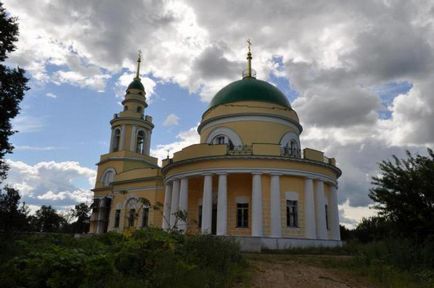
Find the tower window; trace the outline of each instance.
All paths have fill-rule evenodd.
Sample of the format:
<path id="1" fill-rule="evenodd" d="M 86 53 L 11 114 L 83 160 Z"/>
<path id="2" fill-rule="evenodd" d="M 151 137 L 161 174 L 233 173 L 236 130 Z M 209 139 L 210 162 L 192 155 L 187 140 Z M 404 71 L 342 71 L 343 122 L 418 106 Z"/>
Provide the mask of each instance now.
<path id="1" fill-rule="evenodd" d="M 289 200 L 287 200 L 286 210 L 287 222 L 287 227 L 298 227 L 298 209 L 297 205 L 298 205 L 297 201 Z"/>
<path id="2" fill-rule="evenodd" d="M 248 226 L 248 203 L 237 203 L 237 227 L 240 228 L 247 228 Z"/>
<path id="3" fill-rule="evenodd" d="M 135 214 L 135 209 L 131 209 L 129 210 L 128 223 L 128 227 L 132 227 L 134 226 Z"/>
<path id="4" fill-rule="evenodd" d="M 127 111 L 128 110 L 128 106 L 125 105 L 124 107 L 124 111 Z"/>
<path id="5" fill-rule="evenodd" d="M 140 131 L 137 133 L 136 148 L 136 152 L 142 154 L 144 154 L 145 146 L 144 139 L 145 141 L 144 131 Z"/>
<path id="6" fill-rule="evenodd" d="M 142 112 L 142 108 L 140 107 L 141 106 L 137 107 L 137 112 L 140 113 Z"/>
<path id="7" fill-rule="evenodd" d="M 113 152 L 119 151 L 120 147 L 120 136 L 121 132 L 120 129 L 116 129 L 114 130 L 113 145 Z"/>
<path id="8" fill-rule="evenodd" d="M 326 203 L 325 208 L 325 215 L 326 229 L 329 230 L 329 223 L 328 210 L 328 206 Z"/>
<path id="9" fill-rule="evenodd" d="M 149 207 L 145 207 L 143 208 L 142 217 L 142 227 L 148 227 L 149 215 Z"/>
<path id="10" fill-rule="evenodd" d="M 103 176 L 101 180 L 104 187 L 105 186 L 109 186 L 113 181 L 115 173 L 114 172 L 112 168 L 107 170 L 106 171 Z"/>
<path id="11" fill-rule="evenodd" d="M 121 209 L 120 211 L 119 209 L 115 211 L 115 220 L 114 227 L 117 228 L 119 227 L 120 221 L 120 215 Z"/>

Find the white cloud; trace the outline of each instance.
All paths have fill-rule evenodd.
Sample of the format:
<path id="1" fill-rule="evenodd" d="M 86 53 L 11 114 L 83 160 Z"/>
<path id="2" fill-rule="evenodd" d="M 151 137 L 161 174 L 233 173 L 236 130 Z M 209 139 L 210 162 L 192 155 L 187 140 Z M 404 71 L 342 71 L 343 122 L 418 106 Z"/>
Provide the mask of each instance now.
<path id="1" fill-rule="evenodd" d="M 53 99 L 58 98 L 56 97 L 58 96 L 53 93 L 50 92 L 46 93 L 46 96 L 50 98 L 55 98 Z"/>
<path id="2" fill-rule="evenodd" d="M 123 98 L 125 96 L 125 92 L 128 86 L 133 80 L 135 76 L 135 73 L 128 72 L 124 72 L 118 79 L 115 85 L 114 89 L 117 97 Z M 148 104 L 152 102 L 152 97 L 154 94 L 154 90 L 157 84 L 155 81 L 148 77 L 144 76 L 141 75 L 141 81 L 145 89 L 146 95 L 146 99 Z"/>
<path id="3" fill-rule="evenodd" d="M 178 125 L 179 123 L 179 117 L 176 115 L 172 113 L 166 117 L 166 118 L 163 123 L 163 126 L 167 127 L 172 126 Z"/>
<path id="4" fill-rule="evenodd" d="M 41 162 L 31 165 L 18 161 L 6 160 L 10 168 L 7 179 L 5 183 L 19 190 L 22 196 L 22 200 L 33 206 L 50 205 L 59 209 L 65 209 L 65 207 L 81 202 L 89 202 L 92 198 L 92 193 L 89 189 L 93 188 L 96 175 L 96 171 L 82 166 L 77 162 L 70 161 L 60 162 L 48 161 L 50 162 Z"/>
<path id="5" fill-rule="evenodd" d="M 18 131 L 21 133 L 28 133 L 37 132 L 41 130 L 45 125 L 44 119 L 36 117 L 27 115 L 19 114 L 18 116 L 11 121 L 13 129 Z"/>
<path id="6" fill-rule="evenodd" d="M 155 157 L 159 158 L 160 160 L 166 158 L 169 153 L 169 157 L 173 157 L 173 153 L 181 150 L 181 149 L 190 145 L 196 144 L 200 142 L 200 138 L 197 132 L 197 126 L 185 131 L 180 132 L 176 137 L 178 140 L 174 142 L 166 144 L 158 144 L 156 148 L 151 150 L 151 154 Z"/>
<path id="7" fill-rule="evenodd" d="M 54 150 L 63 149 L 62 147 L 46 146 L 42 147 L 37 146 L 19 145 L 20 146 L 15 146 L 14 149 L 16 151 L 50 151 Z"/>

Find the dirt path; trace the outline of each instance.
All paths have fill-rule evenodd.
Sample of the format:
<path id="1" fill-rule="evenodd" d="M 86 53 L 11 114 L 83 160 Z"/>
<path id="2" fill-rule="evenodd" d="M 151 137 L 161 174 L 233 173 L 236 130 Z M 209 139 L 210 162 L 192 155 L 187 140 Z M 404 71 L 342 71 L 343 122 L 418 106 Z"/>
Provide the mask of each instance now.
<path id="1" fill-rule="evenodd" d="M 356 279 L 351 273 L 334 269 L 325 268 L 314 264 L 310 261 L 304 261 L 307 259 L 312 259 L 313 256 L 308 256 L 304 260 L 303 256 L 298 255 L 293 257 L 286 255 L 283 257 L 280 255 L 252 255 L 248 257 L 251 268 L 252 275 L 251 280 L 250 287 L 283 288 L 283 287 L 322 288 L 369 288 L 373 287 L 360 279 Z"/>

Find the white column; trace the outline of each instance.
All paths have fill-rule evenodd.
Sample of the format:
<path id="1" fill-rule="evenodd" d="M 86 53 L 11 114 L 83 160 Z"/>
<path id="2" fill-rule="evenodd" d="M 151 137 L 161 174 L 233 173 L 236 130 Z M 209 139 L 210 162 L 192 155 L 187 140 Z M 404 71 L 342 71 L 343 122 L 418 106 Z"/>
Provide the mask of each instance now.
<path id="1" fill-rule="evenodd" d="M 99 201 L 98 214 L 97 218 L 97 222 L 96 233 L 98 234 L 102 234 L 103 232 L 103 227 L 105 204 L 105 199 L 103 198 L 102 197 Z"/>
<path id="2" fill-rule="evenodd" d="M 309 239 L 315 239 L 316 237 L 315 213 L 314 197 L 313 188 L 313 180 L 310 178 L 306 178 L 305 181 L 305 195 L 304 193 L 305 205 L 304 209 L 305 211 L 305 237 Z"/>
<path id="3" fill-rule="evenodd" d="M 271 231 L 271 235 L 269 236 L 276 237 L 281 237 L 281 210 L 280 187 L 280 175 L 275 175 L 271 174 L 270 193 L 270 209 Z"/>
<path id="4" fill-rule="evenodd" d="M 178 211 L 179 195 L 179 180 L 174 180 L 173 183 L 172 190 L 172 194 L 170 216 L 170 228 L 175 228 L 176 220 L 177 220 L 176 217 L 175 213 L 179 212 Z"/>
<path id="5" fill-rule="evenodd" d="M 114 134 L 114 130 L 112 127 L 111 132 L 110 143 L 109 152 L 109 153 L 113 152 L 113 140 Z"/>
<path id="6" fill-rule="evenodd" d="M 336 240 L 341 240 L 340 236 L 339 217 L 338 207 L 337 194 L 337 187 L 332 185 L 331 190 L 330 201 L 329 206 L 330 216 L 331 226 L 330 224 L 331 232 L 331 239 Z"/>
<path id="7" fill-rule="evenodd" d="M 210 234 L 211 232 L 212 218 L 212 175 L 205 175 L 204 178 L 203 196 L 202 199 L 202 219 L 201 232 L 204 234 Z"/>
<path id="8" fill-rule="evenodd" d="M 132 126 L 131 138 L 130 147 L 130 151 L 135 152 L 136 150 L 136 129 L 137 129 L 135 125 Z"/>
<path id="9" fill-rule="evenodd" d="M 187 215 L 188 207 L 188 177 L 187 179 L 186 177 L 181 179 L 180 187 L 179 202 L 179 211 L 184 211 L 186 216 Z M 179 221 L 178 228 L 184 232 L 185 233 L 187 229 L 187 222 L 181 219 L 179 219 Z"/>
<path id="10" fill-rule="evenodd" d="M 218 185 L 218 189 L 217 212 L 217 235 L 226 235 L 227 233 L 227 175 L 225 174 L 219 174 Z"/>
<path id="11" fill-rule="evenodd" d="M 262 175 L 258 173 L 256 174 L 252 174 L 252 236 L 263 236 L 263 217 L 262 200 L 262 186 L 261 179 Z"/>
<path id="12" fill-rule="evenodd" d="M 125 141 L 126 126 L 124 125 L 121 126 L 120 142 L 119 147 L 119 151 L 123 150 L 124 149 Z"/>
<path id="13" fill-rule="evenodd" d="M 315 199 L 316 217 L 317 239 L 327 239 L 326 219 L 325 218 L 325 204 L 324 185 L 323 181 L 319 180 L 316 183 Z"/>
<path id="14" fill-rule="evenodd" d="M 169 229 L 170 223 L 171 201 L 172 195 L 172 183 L 168 182 L 165 186 L 164 209 L 163 212 L 162 228 L 165 230 Z"/>

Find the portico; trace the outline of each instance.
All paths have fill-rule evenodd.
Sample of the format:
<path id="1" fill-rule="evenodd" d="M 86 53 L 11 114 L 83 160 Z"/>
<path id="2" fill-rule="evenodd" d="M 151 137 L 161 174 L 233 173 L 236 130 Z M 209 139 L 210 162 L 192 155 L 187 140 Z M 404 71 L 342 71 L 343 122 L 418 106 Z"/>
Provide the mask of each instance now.
<path id="1" fill-rule="evenodd" d="M 301 238 L 329 240 L 340 240 L 338 233 L 339 229 L 337 218 L 337 205 L 332 205 L 337 199 L 337 192 L 336 185 L 329 180 L 307 176 L 294 175 L 290 172 L 271 172 L 266 170 L 260 171 L 253 169 L 249 171 L 245 169 L 237 171 L 233 169 L 220 169 L 213 172 L 199 173 L 189 173 L 168 178 L 164 206 L 163 229 L 175 228 L 181 230 L 185 233 L 215 234 L 221 236 L 245 236 L 278 238 L 283 237 L 295 237 L 288 230 L 297 231 Z M 296 208 L 297 223 L 292 227 L 288 225 L 287 194 L 299 200 L 290 200 Z M 239 227 L 237 222 L 240 215 L 236 204 L 241 201 L 245 206 L 248 214 L 246 227 Z M 287 187 L 281 185 L 281 178 L 285 184 L 294 177 L 300 182 L 303 182 L 303 189 L 298 191 L 295 187 Z M 181 219 L 176 220 L 177 211 L 185 211 L 187 217 L 185 222 Z M 213 216 L 213 206 L 217 211 Z M 325 191 L 324 185 L 331 188 Z M 330 205 L 326 206 L 326 197 Z M 246 185 L 248 180 L 250 185 Z M 214 230 L 212 226 L 215 222 Z"/>

